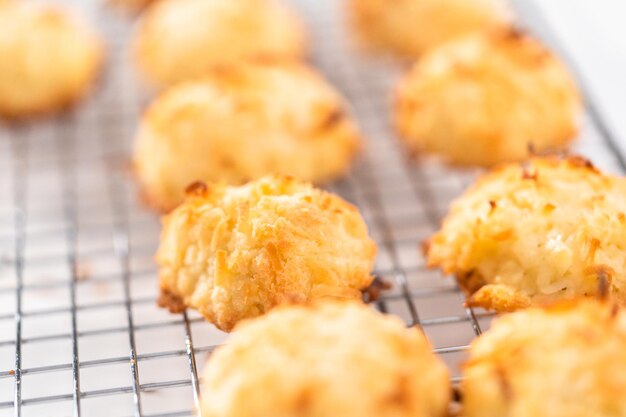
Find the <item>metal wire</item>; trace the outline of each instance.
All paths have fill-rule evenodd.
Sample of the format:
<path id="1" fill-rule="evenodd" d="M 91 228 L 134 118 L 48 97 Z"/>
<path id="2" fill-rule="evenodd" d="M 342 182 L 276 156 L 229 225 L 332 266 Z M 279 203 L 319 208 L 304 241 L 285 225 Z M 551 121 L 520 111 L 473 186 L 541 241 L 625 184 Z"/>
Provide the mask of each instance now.
<path id="1" fill-rule="evenodd" d="M 16 295 L 15 322 L 16 333 L 15 336 L 15 366 L 13 373 L 15 380 L 14 398 L 15 412 L 16 417 L 21 417 L 21 410 L 19 405 L 22 400 L 22 304 L 23 282 L 23 256 L 25 244 L 25 233 L 26 215 L 24 207 L 25 193 L 26 184 L 17 184 L 13 186 L 14 194 L 14 201 L 15 209 L 14 216 L 15 238 L 15 271 L 16 287 L 15 291 Z M 26 162 L 24 157 L 26 144 L 19 142 L 13 141 L 13 159 L 15 166 L 13 173 L 13 179 L 20 178 L 23 176 Z"/>
<path id="2" fill-rule="evenodd" d="M 11 192 L 0 198 L 0 300 L 13 299 L 13 303 L 0 303 L 0 323 L 15 326 L 10 335 L 0 331 L 0 352 L 14 352 L 14 362 L 0 369 L 0 416 L 43 415 L 62 415 L 171 417 L 193 415 L 200 403 L 201 379 L 198 373 L 207 355 L 225 339 L 193 311 L 172 317 L 155 307 L 155 270 L 151 260 L 158 238 L 158 221 L 136 201 L 133 185 L 121 168 L 130 152 L 130 140 L 146 98 L 133 78 L 125 47 L 132 25 L 123 18 L 99 9 L 97 18 L 110 43 L 109 66 L 102 86 L 94 98 L 69 115 L 37 124 L 6 127 L 0 130 L 0 150 L 5 149 L 9 157 L 0 160 L 0 178 L 11 178 Z M 368 139 L 368 146 L 350 176 L 328 187 L 360 207 L 381 250 L 375 273 L 394 282 L 394 288 L 384 292 L 375 305 L 382 311 L 401 316 L 408 326 L 419 326 L 433 342 L 434 350 L 451 366 L 454 382 L 459 381 L 458 365 L 472 339 L 483 331 L 493 314 L 463 307 L 461 294 L 452 280 L 444 280 L 426 269 L 417 249 L 421 241 L 436 229 L 450 202 L 474 177 L 427 161 L 417 164 L 406 158 L 389 125 L 389 90 L 399 69 L 395 62 L 363 58 L 349 52 L 335 0 L 293 0 L 309 23 L 314 42 L 313 61 L 349 99 Z M 579 146 L 595 151 L 594 160 L 612 171 L 626 172 L 624 156 L 619 154 L 615 138 L 587 93 L 588 119 Z M 537 33 L 554 46 L 549 29 L 528 0 L 518 0 L 521 20 L 534 23 Z M 13 389 L 5 393 L 2 388 L 12 380 Z M 70 347 L 56 353 L 55 345 Z"/>
<path id="3" fill-rule="evenodd" d="M 66 233 L 67 247 L 67 261 L 70 271 L 70 301 L 72 344 L 73 407 L 74 417 L 78 417 L 81 415 L 80 400 L 80 382 L 78 340 L 77 331 L 76 291 L 77 271 L 76 254 L 77 228 L 76 201 L 75 164 L 59 164 L 62 172 L 62 196 L 64 217 L 67 225 Z M 62 154 L 74 157 L 75 149 L 74 142 L 76 139 L 71 124 L 59 126 L 56 133 L 57 145 L 58 149 L 62 150 Z"/>

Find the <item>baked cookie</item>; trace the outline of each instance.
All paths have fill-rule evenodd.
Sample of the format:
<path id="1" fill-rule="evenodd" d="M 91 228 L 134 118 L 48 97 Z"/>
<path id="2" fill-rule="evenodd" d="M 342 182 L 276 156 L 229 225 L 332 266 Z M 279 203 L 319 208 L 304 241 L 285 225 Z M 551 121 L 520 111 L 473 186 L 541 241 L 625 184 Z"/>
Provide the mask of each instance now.
<path id="1" fill-rule="evenodd" d="M 626 303 L 626 180 L 601 173 L 586 160 L 576 157 L 535 158 L 526 163 L 505 165 L 486 175 L 453 203 L 440 231 L 433 236 L 426 248 L 428 265 L 434 267 L 439 267 L 447 274 L 453 274 L 468 295 L 470 304 L 500 311 L 510 311 L 534 304 L 597 294 L 600 280 L 607 280 L 610 297 L 621 303 Z"/>
<path id="2" fill-rule="evenodd" d="M 101 41 L 95 33 L 64 10 L 32 2 L 7 0 L 0 2 L 0 117 L 9 118 L 20 118 L 52 112 L 64 108 L 86 94 L 96 78 L 102 63 L 103 49 Z"/>
<path id="3" fill-rule="evenodd" d="M 164 218 L 160 246 L 156 257 L 159 267 L 161 294 L 160 304 L 176 311 L 184 307 L 194 308 L 220 329 L 230 331 L 238 321 L 260 315 L 284 302 L 303 302 L 323 298 L 360 299 L 361 291 L 373 281 L 370 273 L 376 253 L 375 243 L 369 238 L 366 226 L 358 210 L 337 196 L 290 178 L 269 176 L 239 187 L 197 184 L 191 187 L 187 200 Z"/>
<path id="4" fill-rule="evenodd" d="M 428 50 L 450 40 L 476 32 L 491 30 L 510 25 L 511 13 L 504 0 L 406 0 L 394 1 L 392 6 L 388 0 L 348 0 L 347 5 L 347 14 L 356 34 L 361 43 L 370 48 L 389 51 L 406 57 L 418 57 Z"/>
<path id="5" fill-rule="evenodd" d="M 162 0 L 151 5 L 143 15 L 134 39 L 134 51 L 137 65 L 144 76 L 158 86 L 168 85 L 200 76 L 213 67 L 251 59 L 295 59 L 303 56 L 305 49 L 305 37 L 303 29 L 296 17 L 277 0 Z"/>
<path id="6" fill-rule="evenodd" d="M 451 393 L 447 368 L 432 352 L 429 343 L 420 331 L 415 328 L 407 329 L 399 319 L 381 315 L 360 303 L 352 302 L 325 302 L 306 307 L 298 306 L 280 308 L 263 317 L 243 322 L 230 337 L 227 342 L 213 353 L 204 371 L 202 405 L 203 416 L 214 417 L 445 417 Z"/>
<path id="7" fill-rule="evenodd" d="M 578 302 L 570 302 L 543 309 L 534 308 L 504 316 L 496 320 L 491 329 L 472 344 L 462 383 L 464 417 L 617 417 L 626 415 L 626 402 L 623 397 L 626 390 L 626 313 L 615 305 L 594 300 L 585 300 Z"/>
<path id="8" fill-rule="evenodd" d="M 182 201 L 185 187 L 195 181 L 225 181 L 232 184 L 239 184 L 269 174 L 287 174 L 306 181 L 322 182 L 341 176 L 347 171 L 360 143 L 360 136 L 343 99 L 319 74 L 301 63 L 242 63 L 226 68 L 212 70 L 196 81 L 184 83 L 169 90 L 155 100 L 143 117 L 136 139 L 134 162 L 136 173 L 149 204 L 164 210 L 170 210 Z"/>
<path id="9" fill-rule="evenodd" d="M 510 30 L 470 36 L 447 44 L 426 54 L 401 81 L 397 88 L 394 118 L 398 132 L 412 151 L 436 154 L 452 164 L 487 166 L 526 159 L 533 153 L 544 153 L 564 149 L 577 134 L 582 111 L 581 100 L 576 86 L 564 65 L 537 41 L 515 30 Z"/>

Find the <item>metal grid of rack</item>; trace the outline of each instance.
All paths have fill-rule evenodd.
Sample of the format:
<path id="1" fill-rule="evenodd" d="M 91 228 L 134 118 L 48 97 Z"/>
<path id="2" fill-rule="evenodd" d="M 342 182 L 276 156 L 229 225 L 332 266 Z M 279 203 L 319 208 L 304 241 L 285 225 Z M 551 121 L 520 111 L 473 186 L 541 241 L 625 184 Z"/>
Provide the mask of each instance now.
<path id="1" fill-rule="evenodd" d="M 68 115 L 17 126 L 4 126 L 0 131 L 0 416 L 82 415 L 87 416 L 191 416 L 199 398 L 199 373 L 208 353 L 226 337 L 191 311 L 177 317 L 155 307 L 156 287 L 152 256 L 158 242 L 159 219 L 137 202 L 136 191 L 126 169 L 138 118 L 148 99 L 129 66 L 127 43 L 132 27 L 130 20 L 107 10 L 91 1 L 87 6 L 109 41 L 108 64 L 100 85 L 93 97 Z M 476 173 L 452 170 L 432 161 L 411 162 L 396 141 L 389 123 L 390 90 L 401 68 L 390 60 L 355 55 L 347 43 L 336 0 L 293 0 L 311 27 L 313 45 L 312 62 L 348 97 L 368 139 L 367 148 L 348 177 L 328 187 L 359 206 L 380 249 L 375 272 L 394 284 L 375 305 L 381 310 L 402 317 L 408 325 L 420 325 L 457 380 L 467 344 L 489 325 L 490 314 L 463 307 L 463 298 L 453 281 L 426 269 L 418 248 L 421 242 L 435 230 L 448 205 L 472 180 Z M 608 171 L 625 172 L 625 165 L 594 107 L 589 107 L 577 149 Z M 531 22 L 539 36 L 546 38 L 545 27 L 528 1 L 516 1 L 522 21 Z"/>

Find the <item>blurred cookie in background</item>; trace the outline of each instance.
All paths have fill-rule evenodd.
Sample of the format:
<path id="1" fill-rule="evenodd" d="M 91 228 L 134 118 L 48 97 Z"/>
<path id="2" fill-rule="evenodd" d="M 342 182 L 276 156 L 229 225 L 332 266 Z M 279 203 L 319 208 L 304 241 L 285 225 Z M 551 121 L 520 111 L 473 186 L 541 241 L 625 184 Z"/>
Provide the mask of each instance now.
<path id="1" fill-rule="evenodd" d="M 305 55 L 305 35 L 303 27 L 297 17 L 278 0 L 161 0 L 150 6 L 141 17 L 134 39 L 134 54 L 136 63 L 141 73 L 154 84 L 161 87 L 199 76 L 214 66 L 235 63 L 242 60 L 257 59 L 298 59 Z"/>
<path id="2" fill-rule="evenodd" d="M 508 25 L 511 20 L 511 14 L 505 0 L 398 0 L 391 2 L 387 0 L 345 0 L 349 22 L 362 45 L 377 50 L 387 51 L 406 57 L 418 57 L 428 50 L 452 39 L 478 31 L 487 31 Z"/>
<path id="3" fill-rule="evenodd" d="M 53 112 L 65 108 L 87 94 L 99 73 L 103 59 L 103 45 L 101 40 L 91 28 L 67 11 L 54 6 L 24 1 L 0 1 L 0 116 L 7 118 L 20 118 Z"/>
<path id="4" fill-rule="evenodd" d="M 201 78 L 172 87 L 156 99 L 144 115 L 136 136 L 134 159 L 135 172 L 148 203 L 164 211 L 170 210 L 182 201 L 185 188 L 194 181 L 224 181 L 231 184 L 240 184 L 268 174 L 285 174 L 303 180 L 319 183 L 336 178 L 346 173 L 361 143 L 361 137 L 346 102 L 334 88 L 315 71 L 303 64 L 292 62 L 271 63 L 259 62 L 253 63 L 247 62 L 210 70 Z"/>
<path id="5" fill-rule="evenodd" d="M 431 51 L 422 57 L 400 82 L 397 88 L 394 118 L 398 132 L 412 151 L 436 154 L 452 164 L 489 166 L 504 162 L 523 160 L 531 155 L 564 150 L 577 135 L 582 115 L 581 97 L 570 73 L 557 57 L 536 40 L 513 29 L 485 34 L 478 34 L 456 40 Z"/>

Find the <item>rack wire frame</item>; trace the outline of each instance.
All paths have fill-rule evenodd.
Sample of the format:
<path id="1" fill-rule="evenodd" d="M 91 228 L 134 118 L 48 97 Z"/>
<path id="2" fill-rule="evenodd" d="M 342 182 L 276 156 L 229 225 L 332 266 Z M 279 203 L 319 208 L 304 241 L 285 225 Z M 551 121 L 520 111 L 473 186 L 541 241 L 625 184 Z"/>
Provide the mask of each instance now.
<path id="1" fill-rule="evenodd" d="M 193 415 L 201 397 L 199 370 L 206 357 L 225 337 L 213 328 L 192 310 L 176 317 L 155 308 L 155 269 L 150 259 L 158 241 L 158 220 L 137 202 L 136 192 L 124 169 L 130 152 L 131 140 L 140 112 L 148 101 L 129 67 L 126 46 L 131 28 L 130 22 L 92 3 L 90 9 L 109 39 L 109 64 L 95 97 L 74 111 L 54 119 L 3 127 L 0 131 L 0 415 L 123 415 L 160 417 Z M 459 379 L 458 366 L 469 343 L 489 325 L 491 313 L 464 307 L 461 294 L 453 281 L 426 270 L 417 246 L 436 229 L 450 201 L 472 181 L 476 173 L 452 170 L 427 159 L 414 164 L 395 140 L 389 121 L 389 93 L 400 68 L 394 61 L 354 55 L 345 40 L 336 0 L 293 0 L 312 29 L 313 62 L 349 98 L 369 143 L 350 176 L 328 187 L 359 206 L 380 249 L 375 272 L 395 283 L 375 304 L 379 310 L 402 317 L 408 326 L 420 326 L 431 340 L 435 351 L 451 366 L 455 381 Z M 578 149 L 609 171 L 625 173 L 626 163 L 600 113 L 587 94 L 587 114 Z M 554 46 L 550 30 L 529 0 L 515 2 L 522 21 L 530 23 L 535 33 Z M 97 339 L 117 336 L 115 344 Z M 114 353 L 106 351 L 112 344 L 122 348 Z M 62 349 L 54 346 L 70 342 Z"/>

